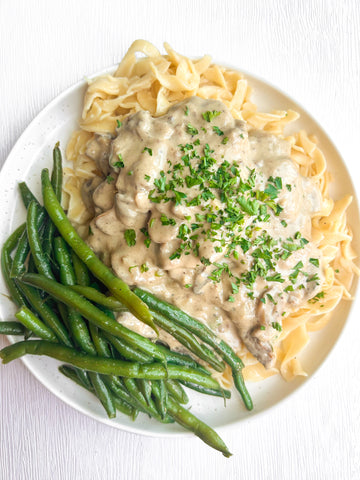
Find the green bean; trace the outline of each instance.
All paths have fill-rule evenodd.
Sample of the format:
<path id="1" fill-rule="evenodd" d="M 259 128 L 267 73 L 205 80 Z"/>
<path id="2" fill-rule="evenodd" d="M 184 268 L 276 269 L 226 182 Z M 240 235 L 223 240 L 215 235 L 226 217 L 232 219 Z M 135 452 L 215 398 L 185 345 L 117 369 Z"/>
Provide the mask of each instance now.
<path id="1" fill-rule="evenodd" d="M 245 405 L 249 411 L 254 407 L 250 396 L 246 388 L 241 372 L 244 365 L 242 361 L 236 354 L 228 344 L 218 338 L 216 334 L 208 327 L 202 323 L 179 309 L 179 308 L 159 299 L 150 293 L 136 287 L 134 291 L 150 308 L 164 315 L 178 325 L 188 329 L 202 340 L 212 347 L 231 368 L 235 386 L 241 395 Z"/>
<path id="2" fill-rule="evenodd" d="M 56 342 L 57 338 L 53 331 L 44 324 L 30 309 L 24 306 L 14 315 L 27 329 L 31 330 L 34 334 L 40 338 L 54 342 Z"/>
<path id="3" fill-rule="evenodd" d="M 142 378 L 151 380 L 172 379 L 183 380 L 198 384 L 208 388 L 219 388 L 218 382 L 211 377 L 206 376 L 191 368 L 169 365 L 166 369 L 161 363 L 142 364 L 114 359 L 109 359 L 85 354 L 74 349 L 59 344 L 41 340 L 33 340 L 19 342 L 4 348 L 0 352 L 0 358 L 2 358 L 4 364 L 28 354 L 35 355 L 45 355 L 58 360 L 69 363 L 79 368 L 104 374 L 114 375 L 131 378 Z"/>
<path id="4" fill-rule="evenodd" d="M 63 365 L 59 367 L 59 371 L 64 375 L 76 383 L 90 392 L 94 394 L 94 388 L 89 382 L 89 385 L 80 380 L 78 374 L 80 370 L 67 365 Z M 116 409 L 129 416 L 133 418 L 137 411 L 127 403 L 121 399 L 113 395 L 112 400 Z"/>
<path id="5" fill-rule="evenodd" d="M 94 393 L 94 389 L 90 382 L 86 383 L 79 379 L 78 372 L 79 371 L 81 371 L 75 367 L 68 365 L 62 365 L 58 367 L 58 370 L 64 375 L 75 382 L 77 384 L 81 386 L 87 390 L 93 393 Z"/>
<path id="6" fill-rule="evenodd" d="M 58 369 L 63 368 L 64 368 L 69 371 L 70 370 L 72 371 L 74 376 L 76 376 L 77 380 L 73 379 L 76 383 L 85 388 L 89 391 L 94 392 L 94 390 L 92 385 L 88 377 L 88 375 L 86 371 L 75 367 L 71 365 L 64 365 Z"/>
<path id="7" fill-rule="evenodd" d="M 198 342 L 198 341 L 190 332 L 168 320 L 165 316 L 151 309 L 150 310 L 155 323 L 164 330 L 171 334 L 176 339 L 189 350 L 212 366 L 217 371 L 221 372 L 225 369 L 225 365 L 216 358 L 215 354 L 206 347 Z"/>
<path id="8" fill-rule="evenodd" d="M 113 297 L 111 296 L 108 297 L 94 288 L 89 286 L 73 285 L 72 289 L 89 300 L 98 304 L 106 307 L 114 311 L 127 311 L 127 308 L 123 304 Z"/>
<path id="9" fill-rule="evenodd" d="M 134 422 L 137 417 L 139 412 L 139 410 L 131 406 L 121 399 L 119 398 L 115 395 L 113 395 L 113 401 L 116 408 L 118 410 L 122 413 L 131 417 Z"/>
<path id="10" fill-rule="evenodd" d="M 90 323 L 89 325 L 89 329 L 93 343 L 97 353 L 101 357 L 112 358 L 112 354 L 107 341 L 103 337 L 98 328 L 94 325 Z M 113 382 L 118 386 L 121 387 L 121 383 L 117 376 L 111 375 L 103 375 L 103 379 L 108 381 Z"/>
<path id="11" fill-rule="evenodd" d="M 25 265 L 26 259 L 30 250 L 30 247 L 27 234 L 26 227 L 27 227 L 25 223 L 25 230 L 22 235 L 19 241 L 17 249 L 15 253 L 10 274 L 11 278 L 16 278 L 20 276 L 25 272 Z M 46 213 L 44 209 L 40 209 L 36 221 L 36 227 L 39 232 L 46 216 Z"/>
<path id="12" fill-rule="evenodd" d="M 25 284 L 21 282 L 20 286 L 32 308 L 39 314 L 46 326 L 50 328 L 55 334 L 59 341 L 65 345 L 72 346 L 72 343 L 64 326 L 52 308 L 48 306 L 40 296 L 38 290 Z"/>
<path id="13" fill-rule="evenodd" d="M 152 391 L 154 395 L 155 403 L 156 407 L 162 418 L 165 418 L 167 411 L 167 398 L 168 396 L 164 381 L 162 380 L 158 380 L 156 381 L 152 381 Z"/>
<path id="14" fill-rule="evenodd" d="M 165 386 L 168 391 L 178 403 L 183 404 L 187 404 L 189 401 L 188 397 L 185 391 L 179 382 L 175 380 L 165 380 Z"/>
<path id="15" fill-rule="evenodd" d="M 26 229 L 22 235 L 20 239 L 13 259 L 12 266 L 10 274 L 11 278 L 18 278 L 21 274 L 25 272 L 25 263 L 28 255 L 30 251 L 30 247 L 29 244 Z"/>
<path id="16" fill-rule="evenodd" d="M 90 330 L 94 344 L 97 350 L 98 355 L 108 358 L 112 357 L 109 347 L 106 341 L 103 337 L 108 338 L 113 345 L 118 347 L 119 352 L 119 345 L 116 338 L 110 335 L 105 332 L 100 333 L 97 327 L 91 324 L 90 325 Z M 112 375 L 107 375 L 103 377 L 106 384 L 116 390 L 116 392 L 119 387 L 123 391 L 123 387 L 117 376 Z M 119 353 L 123 354 L 125 353 L 121 348 Z M 146 360 L 152 361 L 151 360 L 150 356 Z M 124 400 L 123 395 L 120 399 Z M 151 394 L 151 387 L 150 389 L 150 396 Z M 140 381 L 145 381 L 143 380 L 137 380 Z M 124 399 L 127 401 L 129 399 Z"/>
<path id="17" fill-rule="evenodd" d="M 130 394 L 142 407 L 146 411 L 151 415 L 157 415 L 156 409 L 154 405 L 148 402 L 143 393 L 140 389 L 135 379 L 131 378 L 123 378 L 122 381 L 125 387 Z"/>
<path id="18" fill-rule="evenodd" d="M 103 337 L 104 336 L 100 334 L 98 327 L 90 323 L 89 325 L 89 329 L 93 343 L 96 349 L 97 354 L 100 356 L 107 358 L 111 358 L 111 352 L 108 343 Z"/>
<path id="19" fill-rule="evenodd" d="M 161 352 L 162 351 L 166 359 L 166 362 L 172 364 L 185 366 L 196 369 L 203 373 L 207 375 L 211 375 L 209 371 L 197 362 L 191 357 L 189 355 L 177 352 L 171 350 L 167 347 L 158 342 L 156 344 Z"/>
<path id="20" fill-rule="evenodd" d="M 68 319 L 68 309 L 66 305 L 60 302 L 57 302 L 57 308 L 63 323 L 67 330 L 70 331 L 70 327 Z"/>
<path id="21" fill-rule="evenodd" d="M 111 334 L 124 340 L 132 346 L 140 351 L 145 353 L 165 363 L 164 354 L 148 339 L 140 335 L 111 319 L 99 309 L 82 297 L 70 288 L 62 285 L 54 281 L 37 274 L 25 274 L 22 278 L 23 281 L 43 290 L 51 295 L 58 300 L 74 308 L 88 320 L 103 330 Z"/>
<path id="22" fill-rule="evenodd" d="M 146 413 L 145 410 L 142 410 L 141 405 L 136 401 L 134 399 L 130 393 L 128 391 L 122 382 L 112 382 L 114 381 L 109 378 L 109 376 L 105 376 L 104 381 L 114 394 L 114 395 L 130 405 L 134 408 L 139 409 L 144 412 Z"/>
<path id="23" fill-rule="evenodd" d="M 94 355 L 96 354 L 96 350 L 92 342 L 87 325 L 80 314 L 75 310 L 71 308 L 68 308 L 68 322 L 70 331 L 73 339 L 78 346 L 85 352 Z"/>
<path id="24" fill-rule="evenodd" d="M 23 233 L 26 229 L 26 223 L 23 223 L 10 235 L 4 243 L 2 250 L 6 251 L 10 254 L 16 247 Z"/>
<path id="25" fill-rule="evenodd" d="M 148 355 L 138 351 L 134 348 L 121 339 L 117 338 L 103 330 L 102 334 L 113 346 L 116 350 L 124 359 L 138 362 L 143 363 L 152 363 L 152 357 Z"/>
<path id="26" fill-rule="evenodd" d="M 62 179 L 63 175 L 62 168 L 62 162 L 61 153 L 59 147 L 59 143 L 57 143 L 53 150 L 53 168 L 51 178 L 51 184 L 53 188 L 54 192 L 59 203 L 61 204 L 62 190 Z M 50 259 L 53 245 L 52 242 L 56 229 L 54 224 L 49 217 L 45 225 L 42 245 L 45 256 Z"/>
<path id="27" fill-rule="evenodd" d="M 23 335 L 25 331 L 24 327 L 21 323 L 14 321 L 1 321 L 0 324 L 0 334 L 7 335 L 11 335 L 18 336 Z"/>
<path id="28" fill-rule="evenodd" d="M 106 411 L 109 418 L 116 418 L 116 410 L 113 399 L 112 395 L 106 385 L 103 381 L 98 373 L 90 371 L 88 374 L 96 394 Z"/>
<path id="29" fill-rule="evenodd" d="M 39 206 L 41 206 L 40 205 L 37 199 L 31 191 L 25 182 L 20 182 L 18 185 L 24 206 L 27 208 L 31 201 L 33 201 L 37 202 Z"/>
<path id="30" fill-rule="evenodd" d="M 82 286 L 86 287 L 90 285 L 90 278 L 88 269 L 84 263 L 78 257 L 73 250 L 71 250 L 72 260 L 72 261 L 74 268 L 76 278 L 76 282 L 78 286 Z"/>
<path id="31" fill-rule="evenodd" d="M 18 307 L 25 305 L 27 305 L 27 301 L 23 293 L 16 280 L 12 279 L 10 274 L 12 267 L 13 261 L 11 257 L 11 252 L 15 249 L 18 244 L 20 239 L 26 230 L 26 224 L 24 223 L 15 230 L 8 238 L 5 242 L 2 248 L 1 253 L 1 268 L 5 282 L 9 291 L 11 299 Z M 31 336 L 31 332 L 26 328 L 24 331 L 24 338 L 25 340 Z"/>
<path id="32" fill-rule="evenodd" d="M 60 280 L 63 285 L 75 285 L 76 281 L 75 273 L 73 268 L 71 256 L 68 249 L 67 245 L 64 240 L 60 237 L 55 237 L 53 240 L 55 258 L 60 268 L 59 272 L 60 274 Z"/>
<path id="33" fill-rule="evenodd" d="M 80 237 L 71 224 L 57 199 L 49 179 L 48 169 L 43 169 L 41 177 L 42 181 L 44 205 L 49 215 L 60 233 L 64 239 L 89 269 L 111 292 L 120 301 L 138 318 L 150 326 L 156 331 L 156 328 L 152 320 L 152 317 L 147 307 L 130 289 L 127 284 L 117 277 L 114 274 L 109 268 L 105 266 L 90 248 Z"/>
<path id="34" fill-rule="evenodd" d="M 185 381 L 181 381 L 182 384 L 187 387 L 194 390 L 204 394 L 221 397 L 225 399 L 230 399 L 231 397 L 231 393 L 229 390 L 221 389 L 223 388 L 217 389 L 210 389 Z"/>
<path id="35" fill-rule="evenodd" d="M 120 387 L 111 383 L 107 383 L 110 388 L 115 396 L 121 399 L 133 407 L 137 412 L 140 411 L 147 414 L 151 417 L 152 415 L 156 420 L 162 421 L 161 417 L 158 414 L 154 406 L 152 408 L 147 405 L 146 401 L 138 396 L 139 392 L 137 388 L 132 379 L 126 379 L 133 381 L 128 386 L 133 390 L 133 394 L 130 393 L 124 384 Z M 168 421 L 172 421 L 169 418 Z"/>
<path id="36" fill-rule="evenodd" d="M 37 219 L 39 215 L 39 209 L 37 205 L 34 201 L 31 201 L 28 207 L 27 220 L 27 234 L 31 252 L 38 272 L 50 279 L 55 279 L 51 269 L 49 261 L 42 248 L 39 232 L 37 225 Z"/>
<path id="37" fill-rule="evenodd" d="M 78 346 L 87 353 L 94 355 L 96 355 L 96 350 L 92 342 L 87 325 L 81 315 L 72 307 L 68 307 L 68 325 L 73 337 L 73 338 Z M 71 257 L 66 244 L 62 237 L 56 237 L 54 240 L 54 247 L 55 257 L 60 269 L 60 279 L 63 285 L 69 286 L 70 285 L 74 285 L 76 280 L 71 261 Z"/>
<path id="38" fill-rule="evenodd" d="M 152 404 L 151 403 L 151 394 L 152 390 L 151 386 L 151 382 L 147 380 L 142 379 L 138 379 L 137 378 L 136 383 L 140 391 L 144 397 L 148 405 Z"/>
<path id="39" fill-rule="evenodd" d="M 168 398 L 167 409 L 169 415 L 173 417 L 175 421 L 187 429 L 191 431 L 203 441 L 213 448 L 223 453 L 224 457 L 229 457 L 232 455 L 227 448 L 224 442 L 214 430 L 196 417 L 186 409 L 179 404 L 169 396 Z"/>
<path id="40" fill-rule="evenodd" d="M 172 423 L 173 421 L 168 415 L 162 416 L 158 411 L 154 402 L 151 397 L 147 400 L 139 389 L 134 379 L 128 378 L 123 379 L 124 384 L 132 397 L 140 406 L 142 410 L 150 416 L 163 423 Z"/>
<path id="41" fill-rule="evenodd" d="M 53 168 L 51 178 L 51 184 L 53 188 L 56 197 L 59 203 L 61 203 L 62 195 L 62 182 L 63 176 L 62 163 L 62 159 L 61 152 L 59 146 L 59 142 L 57 142 L 53 150 Z"/>
<path id="42" fill-rule="evenodd" d="M 5 242 L 2 248 L 1 253 L 1 268 L 5 282 L 10 294 L 12 301 L 19 307 L 26 304 L 26 300 L 24 296 L 18 286 L 16 282 L 11 277 L 11 272 L 13 261 L 11 257 L 11 252 L 15 249 L 23 234 L 26 233 L 26 224 L 24 223 L 15 230 L 9 237 Z"/>

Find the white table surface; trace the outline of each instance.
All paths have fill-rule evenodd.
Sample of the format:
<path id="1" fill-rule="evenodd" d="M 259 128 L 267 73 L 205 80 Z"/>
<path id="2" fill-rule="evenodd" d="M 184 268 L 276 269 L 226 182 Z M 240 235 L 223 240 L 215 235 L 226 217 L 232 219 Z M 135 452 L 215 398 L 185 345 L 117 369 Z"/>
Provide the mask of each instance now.
<path id="1" fill-rule="evenodd" d="M 55 96 L 85 75 L 119 61 L 132 41 L 137 38 L 148 39 L 160 47 L 165 40 L 180 52 L 194 56 L 209 53 L 226 63 L 234 64 L 275 84 L 301 103 L 320 122 L 339 148 L 355 182 L 359 185 L 360 91 L 360 7 L 358 0 L 347 1 L 265 0 L 261 1 L 177 0 L 86 0 L 39 1 L 1 0 L 0 5 L 0 166 L 4 162 L 16 140 L 33 117 Z M 220 479 L 360 479 L 360 333 L 357 302 L 343 334 L 332 355 L 306 386 L 276 409 L 220 432 L 235 455 L 227 460 L 194 438 L 158 439 L 129 434 L 98 423 L 72 409 L 46 390 L 18 360 L 0 369 L 0 480 L 46 479 Z M 1 337 L 0 347 L 8 343 Z"/>

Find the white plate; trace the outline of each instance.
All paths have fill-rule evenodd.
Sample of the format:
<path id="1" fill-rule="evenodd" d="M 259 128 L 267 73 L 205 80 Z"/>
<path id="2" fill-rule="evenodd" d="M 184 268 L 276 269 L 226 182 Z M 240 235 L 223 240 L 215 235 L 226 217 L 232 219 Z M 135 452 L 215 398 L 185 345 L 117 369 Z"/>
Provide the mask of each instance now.
<path id="1" fill-rule="evenodd" d="M 40 197 L 40 173 L 42 168 L 51 167 L 52 147 L 59 139 L 64 150 L 71 133 L 77 126 L 77 121 L 80 117 L 83 96 L 86 88 L 85 82 L 81 81 L 67 90 L 50 103 L 31 123 L 19 139 L 10 154 L 0 174 L 0 215 L 2 227 L 0 237 L 0 245 L 17 226 L 24 221 L 25 213 L 17 187 L 19 181 L 26 180 L 34 192 Z M 311 335 L 311 342 L 301 357 L 302 362 L 309 376 L 287 383 L 279 377 L 273 377 L 262 382 L 248 385 L 254 404 L 254 410 L 250 413 L 244 408 L 237 392 L 225 407 L 221 398 L 213 398 L 190 392 L 191 411 L 214 428 L 230 425 L 263 412 L 286 398 L 308 380 L 324 361 L 336 343 L 349 315 L 352 303 L 348 302 L 341 302 L 330 322 L 321 332 Z M 186 434 L 178 425 L 163 425 L 140 414 L 135 423 L 120 413 L 115 420 L 108 420 L 103 409 L 95 397 L 60 374 L 57 369 L 58 362 L 46 357 L 27 356 L 22 360 L 40 382 L 61 399 L 73 407 L 89 416 L 109 425 L 132 432 L 148 435 L 160 436 Z M 329 168 L 336 180 L 331 188 L 331 193 L 334 198 L 339 198 L 345 194 L 351 193 L 355 196 L 355 191 L 345 165 L 339 153 L 320 125 L 301 107 L 278 89 L 251 75 L 245 74 L 254 90 L 254 100 L 261 111 L 270 111 L 274 109 L 295 109 L 302 117 L 290 127 L 296 131 L 303 127 L 307 132 L 316 134 L 320 142 L 320 146 L 328 161 Z M 349 210 L 349 222 L 353 229 L 355 239 L 360 239 L 360 227 L 358 206 L 355 200 Z M 15 311 L 13 303 L 1 296 L 0 312 L 1 320 L 9 319 Z M 0 292 L 5 292 L 6 288 L 1 277 L 0 282 Z M 360 253 L 359 242 L 355 240 L 354 249 Z M 111 67 L 96 75 L 113 71 L 116 67 Z M 358 283 L 356 278 L 352 290 L 354 294 Z M 14 337 L 10 341 L 19 340 Z"/>

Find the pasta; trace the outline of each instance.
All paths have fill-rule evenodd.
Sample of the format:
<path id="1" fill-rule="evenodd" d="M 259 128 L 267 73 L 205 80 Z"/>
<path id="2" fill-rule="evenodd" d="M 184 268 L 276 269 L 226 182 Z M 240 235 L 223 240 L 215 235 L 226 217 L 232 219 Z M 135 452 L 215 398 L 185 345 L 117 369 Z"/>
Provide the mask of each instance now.
<path id="1" fill-rule="evenodd" d="M 290 110 L 277 110 L 270 113 L 259 112 L 251 99 L 251 88 L 242 74 L 211 63 L 211 59 L 208 55 L 198 60 L 192 60 L 174 51 L 169 45 L 165 44 L 167 55 L 162 55 L 152 44 L 138 39 L 131 46 L 113 75 L 105 75 L 90 81 L 85 96 L 79 131 L 74 132 L 68 144 L 66 154 L 73 167 L 66 169 L 66 182 L 64 187 L 68 217 L 85 236 L 91 216 L 81 197 L 81 187 L 85 181 L 101 175 L 94 161 L 86 155 L 86 147 L 96 133 L 114 134 L 117 124 L 129 115 L 145 109 L 156 117 L 163 115 L 174 105 L 192 96 L 208 99 L 221 100 L 228 108 L 234 118 L 244 120 L 250 127 L 283 137 L 285 127 L 299 117 L 297 112 Z M 317 139 L 303 131 L 284 138 L 291 144 L 291 157 L 303 176 L 311 178 L 319 188 L 322 197 L 321 208 L 312 218 L 312 236 L 321 251 L 324 262 L 324 281 L 320 295 L 283 319 L 283 326 L 276 349 L 277 362 L 274 368 L 266 369 L 242 346 L 238 352 L 245 364 L 244 375 L 247 380 L 257 381 L 279 373 L 286 381 L 305 374 L 298 357 L 309 341 L 309 333 L 323 328 L 331 317 L 331 313 L 341 300 L 351 298 L 350 287 L 354 275 L 359 275 L 359 271 L 354 262 L 355 254 L 351 246 L 352 232 L 347 223 L 346 212 L 352 200 L 351 195 L 335 201 L 328 195 L 330 176 L 326 168 L 326 159 L 317 145 Z M 231 375 L 225 370 L 220 379 L 225 387 L 229 385 Z"/>

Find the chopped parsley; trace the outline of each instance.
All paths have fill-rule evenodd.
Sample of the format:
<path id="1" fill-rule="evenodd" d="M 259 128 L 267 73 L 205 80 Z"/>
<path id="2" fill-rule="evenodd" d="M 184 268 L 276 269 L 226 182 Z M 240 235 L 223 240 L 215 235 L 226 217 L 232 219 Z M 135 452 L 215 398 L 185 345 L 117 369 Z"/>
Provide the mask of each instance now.
<path id="1" fill-rule="evenodd" d="M 149 234 L 147 228 L 143 227 L 145 228 L 141 228 L 140 230 L 143 234 L 145 238 L 144 241 L 144 245 L 147 247 L 145 248 L 149 248 L 149 247 L 151 243 L 151 239 Z"/>
<path id="2" fill-rule="evenodd" d="M 175 219 L 171 218 L 169 218 L 164 214 L 162 214 L 160 218 L 162 225 L 170 225 L 175 226 L 176 224 L 176 223 Z M 151 219 L 154 220 L 156 219 Z"/>
<path id="3" fill-rule="evenodd" d="M 109 184 L 113 182 L 114 181 L 114 177 L 113 177 L 110 175 L 109 174 L 106 178 L 107 183 Z"/>
<path id="4" fill-rule="evenodd" d="M 136 242 L 136 233 L 134 229 L 126 229 L 124 233 L 124 237 L 128 246 L 131 247 L 131 246 L 135 246 Z"/>
<path id="5" fill-rule="evenodd" d="M 325 292 L 322 291 L 320 292 L 312 298 L 308 300 L 308 303 L 313 304 L 318 302 L 319 300 L 324 298 L 325 296 Z"/>
<path id="6" fill-rule="evenodd" d="M 188 133 L 193 136 L 194 136 L 198 134 L 198 130 L 192 125 L 189 122 L 186 127 L 186 129 L 187 133 Z"/>
<path id="7" fill-rule="evenodd" d="M 219 127 L 215 126 L 213 126 L 213 130 L 217 135 L 222 136 L 224 135 L 224 133 Z"/>
<path id="8" fill-rule="evenodd" d="M 122 126 L 122 122 L 117 119 L 116 121 L 117 125 L 117 128 L 121 128 Z"/>
<path id="9" fill-rule="evenodd" d="M 282 326 L 277 322 L 272 322 L 272 327 L 276 330 L 280 332 L 282 331 Z"/>
<path id="10" fill-rule="evenodd" d="M 188 106 L 186 106 L 184 112 L 184 113 L 187 117 L 189 114 L 189 110 Z"/>
<path id="11" fill-rule="evenodd" d="M 120 168 L 124 168 L 124 163 L 121 153 L 120 153 L 117 155 L 119 160 L 112 164 L 114 166 L 112 167 Z"/>
<path id="12" fill-rule="evenodd" d="M 316 267 L 319 267 L 319 259 L 314 258 L 310 258 L 309 261 L 310 263 Z"/>
<path id="13" fill-rule="evenodd" d="M 148 152 L 148 153 L 151 157 L 153 154 L 152 149 L 148 147 L 145 147 L 142 152 L 145 153 L 143 152 Z"/>
<path id="14" fill-rule="evenodd" d="M 212 111 L 207 111 L 203 113 L 202 114 L 203 119 L 208 122 L 210 122 L 215 118 L 221 114 L 221 111 L 218 111 L 214 110 Z"/>

